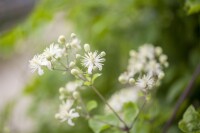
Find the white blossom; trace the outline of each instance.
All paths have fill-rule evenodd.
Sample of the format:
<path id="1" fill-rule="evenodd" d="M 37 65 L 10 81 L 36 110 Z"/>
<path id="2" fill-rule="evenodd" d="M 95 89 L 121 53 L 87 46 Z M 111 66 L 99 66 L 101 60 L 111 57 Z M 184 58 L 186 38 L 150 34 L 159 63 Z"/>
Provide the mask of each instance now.
<path id="1" fill-rule="evenodd" d="M 164 67 L 166 67 L 168 66 L 167 57 L 165 54 L 163 54 L 162 48 L 158 46 L 156 47 L 150 44 L 146 44 L 141 46 L 140 45 L 138 52 L 134 50 L 131 50 L 129 53 L 130 57 L 128 62 L 127 71 L 123 72 L 119 77 L 119 79 L 120 83 L 125 84 L 123 83 L 128 83 L 132 86 L 136 86 L 135 85 L 144 91 L 148 91 L 152 89 L 155 86 L 159 85 L 159 84 L 161 80 L 164 76 L 165 75 L 163 71 Z M 132 79 L 134 80 L 129 80 Z"/>
<path id="2" fill-rule="evenodd" d="M 153 88 L 151 87 L 153 87 L 155 83 L 153 78 L 152 75 L 153 74 L 148 74 L 146 75 L 145 75 L 141 78 L 138 79 L 136 83 L 136 86 L 144 91 L 148 90 L 149 88 L 149 90 Z"/>
<path id="3" fill-rule="evenodd" d="M 51 64 L 46 58 L 45 59 L 43 55 L 35 55 L 29 62 L 29 67 L 31 68 L 31 72 L 39 71 L 38 72 L 39 75 L 43 75 L 44 71 L 43 72 L 42 66 L 47 66 L 50 70 L 51 66 Z"/>
<path id="4" fill-rule="evenodd" d="M 136 102 L 138 98 L 138 89 L 136 88 L 132 88 L 132 87 L 130 88 L 124 88 L 117 92 L 113 94 L 109 100 L 108 99 L 108 103 L 116 112 L 120 112 L 122 109 L 124 104 L 130 102 Z M 106 105 L 105 107 L 105 111 L 107 112 L 111 112 L 111 111 Z"/>
<path id="5" fill-rule="evenodd" d="M 65 87 L 65 89 L 69 92 L 73 92 L 77 90 L 77 88 L 81 86 L 82 84 L 82 82 L 80 81 L 70 81 L 72 82 L 68 82 Z"/>
<path id="6" fill-rule="evenodd" d="M 56 44 L 52 43 L 49 48 L 46 48 L 43 53 L 44 57 L 47 57 L 45 58 L 52 60 L 50 61 L 55 61 L 55 59 L 61 58 L 64 53 L 64 49 L 60 48 L 58 44 Z"/>
<path id="7" fill-rule="evenodd" d="M 86 55 L 81 57 L 83 58 L 82 60 L 82 64 L 83 66 L 88 68 L 88 74 L 92 74 L 92 70 L 96 67 L 101 71 L 102 69 L 103 63 L 105 60 L 102 55 L 103 54 L 98 54 L 96 50 L 95 52 L 88 52 L 84 54 Z"/>
<path id="8" fill-rule="evenodd" d="M 69 43 L 70 46 L 76 50 L 82 49 L 81 48 L 80 43 L 82 42 L 77 38 L 76 34 L 72 33 L 71 35 L 71 39 Z"/>
<path id="9" fill-rule="evenodd" d="M 139 48 L 139 56 L 143 58 L 144 57 L 151 59 L 154 58 L 154 48 L 152 44 L 146 44 L 142 46 Z"/>
<path id="10" fill-rule="evenodd" d="M 74 126 L 74 124 L 72 120 L 75 118 L 79 117 L 80 116 L 78 112 L 76 112 L 75 108 L 72 108 L 72 106 L 74 102 L 73 100 L 67 100 L 67 101 L 62 103 L 60 106 L 59 113 L 58 113 L 54 116 L 62 122 L 67 121 L 70 126 Z"/>

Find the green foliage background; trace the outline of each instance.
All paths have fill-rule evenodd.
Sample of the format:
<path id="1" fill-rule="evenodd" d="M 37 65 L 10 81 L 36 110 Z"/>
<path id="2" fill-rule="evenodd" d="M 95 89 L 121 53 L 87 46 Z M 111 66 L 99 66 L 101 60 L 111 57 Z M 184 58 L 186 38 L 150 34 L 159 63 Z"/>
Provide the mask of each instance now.
<path id="1" fill-rule="evenodd" d="M 166 72 L 166 76 L 161 86 L 153 97 L 152 105 L 156 108 L 147 107 L 146 115 L 142 116 L 140 121 L 136 125 L 136 132 L 161 132 L 163 125 L 168 119 L 179 96 L 189 81 L 193 72 L 200 61 L 200 4 L 199 0 L 128 0 L 124 1 L 118 0 L 84 0 L 80 1 L 76 0 L 42 0 L 38 2 L 36 7 L 28 19 L 9 32 L 0 37 L 0 54 L 3 59 L 12 55 L 15 48 L 15 44 L 21 39 L 26 38 L 46 24 L 51 21 L 55 13 L 59 11 L 65 12 L 65 17 L 67 21 L 71 21 L 74 27 L 74 31 L 81 39 L 83 43 L 88 43 L 92 45 L 93 49 L 103 50 L 107 53 L 106 58 L 106 62 L 103 70 L 103 74 L 96 84 L 101 93 L 107 98 L 114 92 L 123 87 L 118 84 L 117 78 L 122 71 L 126 68 L 129 50 L 134 49 L 145 43 L 152 43 L 163 48 L 164 53 L 168 55 L 170 65 Z M 58 108 L 58 88 L 66 83 L 70 77 L 59 73 L 50 72 L 41 77 L 34 77 L 24 90 L 24 94 L 34 96 L 34 102 L 30 109 L 29 113 L 37 122 L 38 128 L 35 133 L 63 133 L 65 132 L 84 133 L 92 132 L 89 128 L 85 120 L 78 120 L 75 128 L 68 127 L 67 124 L 59 124 L 54 118 L 54 114 Z M 174 133 L 181 132 L 178 128 L 178 122 L 182 117 L 183 112 L 190 103 L 195 103 L 196 107 L 200 105 L 200 78 L 198 78 L 194 86 L 192 93 L 184 103 L 176 118 L 169 132 Z M 82 93 L 87 98 L 84 100 L 94 99 L 99 100 L 90 89 Z M 41 113 L 41 105 L 45 111 Z M 96 111 L 101 112 L 101 106 Z"/>

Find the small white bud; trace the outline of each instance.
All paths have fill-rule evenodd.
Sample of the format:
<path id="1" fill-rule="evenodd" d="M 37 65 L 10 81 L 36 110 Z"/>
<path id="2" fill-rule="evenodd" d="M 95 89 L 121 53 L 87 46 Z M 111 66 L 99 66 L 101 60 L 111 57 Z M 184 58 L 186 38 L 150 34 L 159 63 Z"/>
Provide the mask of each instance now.
<path id="1" fill-rule="evenodd" d="M 71 38 L 75 38 L 76 36 L 76 34 L 75 33 L 71 33 Z"/>
<path id="2" fill-rule="evenodd" d="M 84 44 L 84 50 L 87 52 L 91 51 L 90 50 L 90 45 L 88 44 Z"/>
<path id="3" fill-rule="evenodd" d="M 135 57 L 136 57 L 137 53 L 135 50 L 131 50 L 129 53 L 130 56 Z"/>
<path id="4" fill-rule="evenodd" d="M 64 44 L 66 41 L 65 36 L 64 35 L 60 35 L 58 39 L 58 41 L 60 44 Z"/>
<path id="5" fill-rule="evenodd" d="M 66 48 L 70 48 L 70 44 L 68 43 L 64 46 L 66 46 Z"/>
<path id="6" fill-rule="evenodd" d="M 161 79 L 165 76 L 164 72 L 161 72 L 158 74 L 158 78 Z"/>
<path id="7" fill-rule="evenodd" d="M 77 69 L 72 69 L 71 72 L 71 74 L 76 76 L 77 74 L 78 76 L 79 72 Z"/>
<path id="8" fill-rule="evenodd" d="M 79 98 L 79 92 L 75 91 L 76 92 L 72 92 L 74 93 L 72 94 L 75 99 Z"/>
<path id="9" fill-rule="evenodd" d="M 129 80 L 129 84 L 134 85 L 135 83 L 135 79 L 134 78 L 130 78 Z"/>
<path id="10" fill-rule="evenodd" d="M 65 88 L 61 87 L 59 90 L 59 91 L 62 95 L 65 91 Z"/>
<path id="11" fill-rule="evenodd" d="M 100 53 L 101 57 L 105 56 L 107 54 L 103 51 Z"/>
<path id="12" fill-rule="evenodd" d="M 159 57 L 159 61 L 163 64 L 167 61 L 167 56 L 166 55 L 162 55 Z"/>
<path id="13" fill-rule="evenodd" d="M 71 68 L 75 66 L 75 62 L 71 61 L 73 62 L 70 62 L 69 67 Z"/>
<path id="14" fill-rule="evenodd" d="M 81 55 L 80 54 L 76 54 L 76 57 L 77 59 L 81 57 Z"/>
<path id="15" fill-rule="evenodd" d="M 127 83 L 127 78 L 125 76 L 121 75 L 120 75 L 118 79 L 120 83 L 125 84 Z"/>
<path id="16" fill-rule="evenodd" d="M 164 65 L 166 68 L 170 65 L 169 64 L 168 62 L 165 62 Z"/>
<path id="17" fill-rule="evenodd" d="M 160 56 L 162 53 L 163 52 L 161 46 L 160 48 L 159 46 L 155 48 L 155 54 L 158 56 Z"/>

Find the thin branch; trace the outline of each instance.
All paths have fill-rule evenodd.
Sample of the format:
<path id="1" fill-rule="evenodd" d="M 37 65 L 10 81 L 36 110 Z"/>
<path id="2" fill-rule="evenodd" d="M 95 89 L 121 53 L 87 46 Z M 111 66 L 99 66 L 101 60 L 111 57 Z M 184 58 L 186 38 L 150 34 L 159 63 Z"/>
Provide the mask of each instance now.
<path id="1" fill-rule="evenodd" d="M 145 100 L 141 107 L 140 107 L 138 115 L 136 117 L 132 122 L 130 126 L 130 129 L 133 128 L 134 124 L 137 120 L 139 116 L 143 110 L 146 103 L 147 101 L 145 96 Z"/>
<path id="2" fill-rule="evenodd" d="M 166 133 L 169 128 L 173 122 L 180 107 L 184 101 L 191 91 L 193 86 L 195 82 L 195 81 L 200 74 L 200 64 L 199 64 L 196 69 L 192 76 L 191 80 L 190 81 L 184 91 L 179 98 L 176 104 L 173 112 L 170 118 L 166 123 L 163 129 L 163 133 Z"/>
<path id="3" fill-rule="evenodd" d="M 81 94 L 80 96 L 80 101 L 83 107 L 83 108 L 85 111 L 87 115 L 86 116 L 85 115 L 86 119 L 90 118 L 102 123 L 106 124 L 112 127 L 114 127 L 118 129 L 119 129 L 121 128 L 116 125 L 111 124 L 105 121 L 95 118 L 94 117 L 90 115 L 89 111 L 87 109 L 86 105 L 83 100 Z"/>
<path id="4" fill-rule="evenodd" d="M 94 91 L 100 98 L 110 109 L 120 121 L 124 124 L 125 128 L 129 128 L 125 121 L 121 118 L 115 110 L 110 106 L 106 100 L 96 88 L 92 85 L 91 87 Z"/>

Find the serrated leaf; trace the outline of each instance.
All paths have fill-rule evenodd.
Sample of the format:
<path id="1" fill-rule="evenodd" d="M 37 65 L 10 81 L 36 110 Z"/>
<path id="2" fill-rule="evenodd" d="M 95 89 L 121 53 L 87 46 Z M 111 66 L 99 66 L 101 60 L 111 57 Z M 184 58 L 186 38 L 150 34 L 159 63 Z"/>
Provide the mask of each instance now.
<path id="1" fill-rule="evenodd" d="M 94 83 L 94 82 L 97 78 L 101 76 L 101 73 L 97 73 L 93 75 L 92 79 L 92 83 Z"/>
<path id="2" fill-rule="evenodd" d="M 188 133 L 199 133 L 200 131 L 200 113 L 196 111 L 194 107 L 192 106 L 193 105 L 189 106 L 185 113 L 184 112 L 183 118 L 179 123 L 179 127 L 183 132 Z"/>
<path id="3" fill-rule="evenodd" d="M 92 100 L 88 102 L 87 105 L 87 109 L 88 111 L 92 111 L 93 109 L 97 108 L 98 105 L 96 101 Z"/>
<path id="4" fill-rule="evenodd" d="M 123 113 L 125 122 L 130 123 L 135 119 L 139 112 L 138 106 L 136 104 L 132 102 L 127 102 L 129 103 L 125 103 L 123 107 Z"/>
<path id="5" fill-rule="evenodd" d="M 93 133 L 101 133 L 103 131 L 108 130 L 111 126 L 112 125 L 116 125 L 116 127 L 119 123 L 119 121 L 114 114 L 111 114 L 107 115 L 97 115 L 92 118 L 89 120 L 89 124 L 90 128 L 95 132 Z"/>

